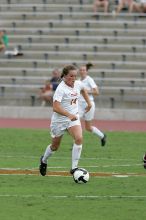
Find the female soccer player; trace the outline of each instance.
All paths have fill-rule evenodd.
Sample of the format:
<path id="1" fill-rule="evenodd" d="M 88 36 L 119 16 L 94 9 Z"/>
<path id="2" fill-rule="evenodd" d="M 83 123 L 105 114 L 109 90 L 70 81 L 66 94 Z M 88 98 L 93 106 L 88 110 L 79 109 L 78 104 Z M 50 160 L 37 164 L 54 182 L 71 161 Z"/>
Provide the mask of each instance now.
<path id="1" fill-rule="evenodd" d="M 86 112 L 85 110 L 86 108 L 86 104 L 85 99 L 84 101 L 82 94 L 79 101 L 79 112 L 80 118 L 83 118 L 85 122 L 85 129 L 88 131 L 93 133 L 99 137 L 101 141 L 101 144 L 103 147 L 106 143 L 106 135 L 99 130 L 99 129 L 92 125 L 92 121 L 94 117 L 95 109 L 95 107 L 94 96 L 99 95 L 99 91 L 97 86 L 94 80 L 89 76 L 88 75 L 88 70 L 93 66 L 91 63 L 87 63 L 89 64 L 83 65 L 79 68 L 79 71 L 81 79 L 80 79 L 82 83 L 83 83 L 85 87 L 87 92 L 88 92 L 89 96 L 92 106 L 90 110 L 91 111 Z"/>
<path id="2" fill-rule="evenodd" d="M 40 167 L 39 167 L 41 175 L 45 177 L 47 170 L 47 161 L 54 151 L 55 151 L 59 148 L 63 134 L 67 130 L 72 137 L 74 141 L 73 147 L 72 150 L 72 167 L 70 171 L 72 175 L 77 168 L 80 157 L 82 148 L 82 129 L 79 118 L 78 107 L 78 100 L 80 96 L 80 92 L 84 98 L 86 103 L 87 103 L 85 111 L 88 112 L 91 108 L 91 103 L 88 94 L 84 88 L 84 87 L 80 81 L 76 81 L 77 73 L 77 68 L 73 65 L 69 65 L 65 67 L 64 68 L 62 72 L 61 78 L 63 78 L 62 82 L 59 84 L 54 94 L 53 99 L 53 114 L 51 120 L 51 133 L 52 141 L 50 145 L 48 145 L 44 154 L 41 158 L 40 163 Z"/>

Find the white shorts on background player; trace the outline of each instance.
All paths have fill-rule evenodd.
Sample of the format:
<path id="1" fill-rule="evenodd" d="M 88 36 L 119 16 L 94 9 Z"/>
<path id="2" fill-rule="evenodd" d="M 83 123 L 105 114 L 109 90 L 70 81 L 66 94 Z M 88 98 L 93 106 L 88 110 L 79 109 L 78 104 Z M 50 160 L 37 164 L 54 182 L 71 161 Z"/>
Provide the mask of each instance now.
<path id="1" fill-rule="evenodd" d="M 80 97 L 79 102 L 79 112 L 80 118 L 82 118 L 87 121 L 89 121 L 93 120 L 95 111 L 95 107 L 94 98 L 92 94 L 89 94 L 89 98 L 91 102 L 92 106 L 89 112 L 85 113 L 85 109 L 87 105 L 83 97 L 82 98 L 82 94 Z M 97 88 L 97 86 L 95 82 L 90 76 L 86 76 L 86 78 L 80 81 L 83 83 L 83 84 L 85 88 L 85 89 L 90 90 L 95 89 L 93 88 Z"/>
<path id="2" fill-rule="evenodd" d="M 95 111 L 95 105 L 94 101 L 91 101 L 92 106 L 90 110 L 87 112 L 85 112 L 85 109 L 87 105 L 85 102 L 79 102 L 79 115 L 81 119 L 82 117 L 85 121 L 89 121 L 93 120 Z"/>

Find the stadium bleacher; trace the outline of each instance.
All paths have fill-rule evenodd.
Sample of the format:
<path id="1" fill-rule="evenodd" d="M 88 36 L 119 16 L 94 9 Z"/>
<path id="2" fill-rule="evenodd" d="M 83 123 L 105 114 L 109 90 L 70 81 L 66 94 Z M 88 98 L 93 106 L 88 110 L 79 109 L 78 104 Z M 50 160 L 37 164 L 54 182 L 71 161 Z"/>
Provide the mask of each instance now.
<path id="1" fill-rule="evenodd" d="M 8 50 L 16 48 L 23 53 L 23 56 L 10 56 L 0 53 L 0 105 L 33 106 L 40 106 L 40 101 L 38 97 L 38 91 L 44 84 L 45 80 L 51 77 L 51 73 L 54 68 L 61 68 L 66 64 L 74 63 L 78 65 L 88 62 L 92 62 L 95 66 L 90 72 L 98 85 L 100 90 L 100 96 L 96 98 L 96 102 L 99 108 L 125 108 L 146 109 L 146 64 L 145 60 L 146 50 L 146 37 L 145 21 L 146 17 L 141 18 L 138 13 L 129 14 L 125 12 L 120 14 L 117 18 L 113 18 L 111 10 L 106 16 L 101 10 L 96 16 L 93 14 L 92 1 L 82 0 L 75 0 L 71 1 L 63 0 L 50 1 L 44 0 L 32 0 L 31 3 L 27 0 L 1 0 L 0 11 L 0 29 L 6 29 L 10 41 Z M 114 2 L 111 2 L 110 7 L 114 8 Z"/>

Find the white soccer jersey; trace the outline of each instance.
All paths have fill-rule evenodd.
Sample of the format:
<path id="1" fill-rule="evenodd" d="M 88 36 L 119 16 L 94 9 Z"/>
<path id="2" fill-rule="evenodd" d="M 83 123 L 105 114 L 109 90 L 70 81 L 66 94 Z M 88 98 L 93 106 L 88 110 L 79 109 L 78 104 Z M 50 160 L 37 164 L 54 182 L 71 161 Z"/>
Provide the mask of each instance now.
<path id="1" fill-rule="evenodd" d="M 80 96 L 80 92 L 84 87 L 84 85 L 79 81 L 75 81 L 74 86 L 73 88 L 66 85 L 64 81 L 62 81 L 58 86 L 54 94 L 53 98 L 53 102 L 56 101 L 60 102 L 62 107 L 67 111 L 72 114 L 76 115 L 80 114 L 78 112 L 78 100 Z M 62 122 L 69 121 L 71 120 L 67 117 L 62 115 L 55 112 L 53 112 L 52 119 L 51 121 L 54 122 Z"/>
<path id="2" fill-rule="evenodd" d="M 90 90 L 96 88 L 97 88 L 97 86 L 95 82 L 90 76 L 86 76 L 86 78 L 80 81 L 83 83 L 85 89 Z M 93 95 L 91 94 L 89 94 L 89 97 L 92 102 L 94 99 Z M 79 101 L 84 102 L 85 101 L 82 95 L 81 94 L 80 99 Z"/>

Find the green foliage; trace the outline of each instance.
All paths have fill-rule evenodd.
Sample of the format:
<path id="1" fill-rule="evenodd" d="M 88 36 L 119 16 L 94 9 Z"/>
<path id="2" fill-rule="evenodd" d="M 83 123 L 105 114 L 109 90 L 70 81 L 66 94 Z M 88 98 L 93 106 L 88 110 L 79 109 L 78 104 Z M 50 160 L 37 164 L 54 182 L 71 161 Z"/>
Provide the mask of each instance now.
<path id="1" fill-rule="evenodd" d="M 76 184 L 73 180 L 71 176 L 67 177 L 48 176 L 44 177 L 37 175 L 1 175 L 0 188 L 0 219 L 9 220 L 9 219 L 28 220 L 64 220 L 73 219 L 80 220 L 84 219 L 95 220 L 137 220 L 145 217 L 146 213 L 145 209 L 146 197 L 145 188 L 146 170 L 143 169 L 142 162 L 142 157 L 146 150 L 146 137 L 145 133 L 127 132 L 107 132 L 108 141 L 105 147 L 100 147 L 100 142 L 95 135 L 84 132 L 84 143 L 81 160 L 79 166 L 85 168 L 90 172 L 95 172 L 118 173 L 122 174 L 133 173 L 141 174 L 143 176 L 115 177 L 96 177 L 90 176 L 90 181 L 86 184 Z M 46 147 L 50 142 L 49 130 L 17 129 L 0 129 L 0 168 L 38 169 L 40 156 L 42 155 Z M 69 171 L 71 164 L 71 154 L 72 140 L 70 136 L 66 133 L 62 141 L 60 148 L 50 159 L 48 165 L 48 170 L 59 170 Z"/>

